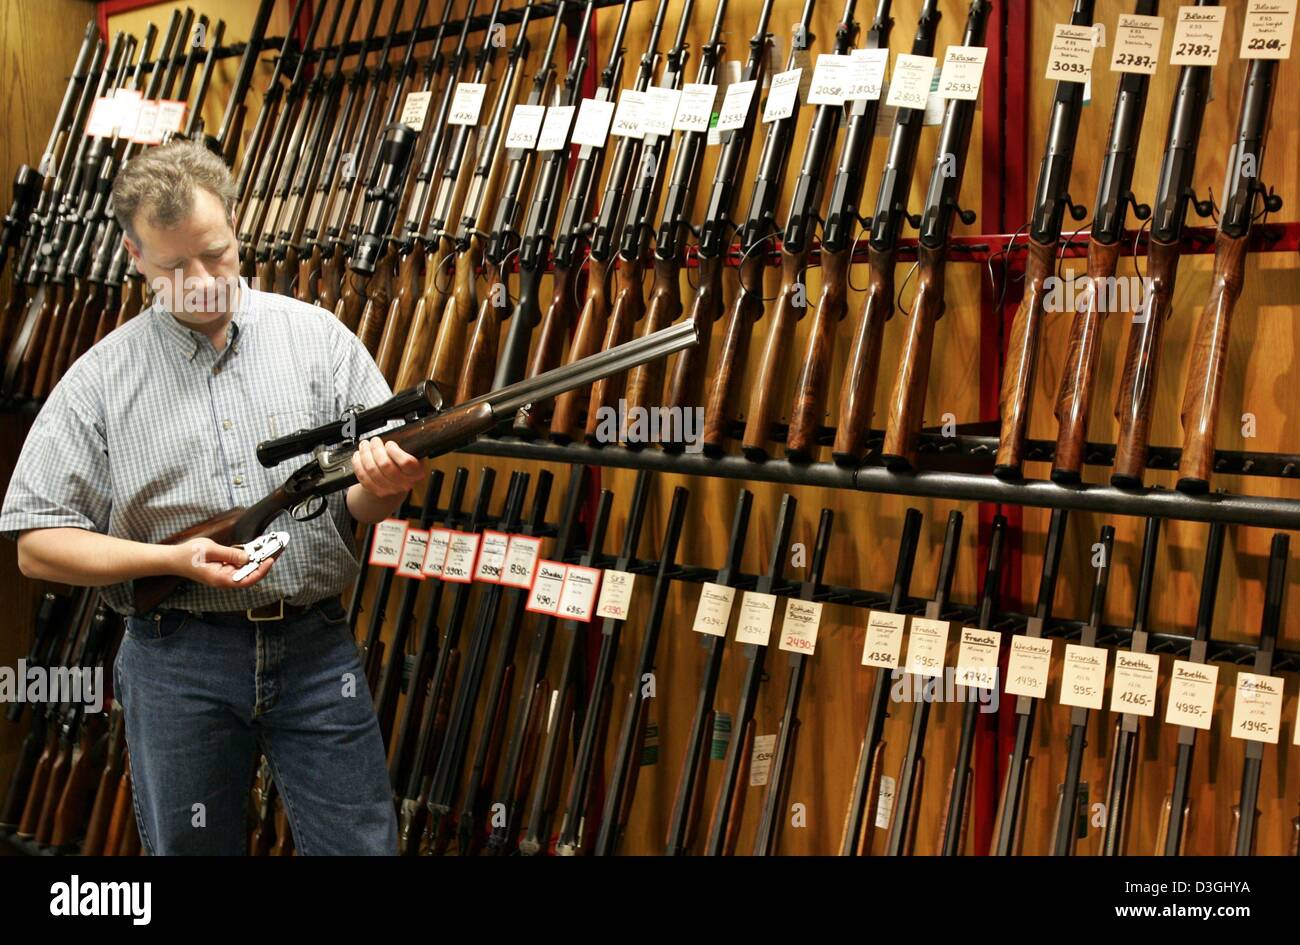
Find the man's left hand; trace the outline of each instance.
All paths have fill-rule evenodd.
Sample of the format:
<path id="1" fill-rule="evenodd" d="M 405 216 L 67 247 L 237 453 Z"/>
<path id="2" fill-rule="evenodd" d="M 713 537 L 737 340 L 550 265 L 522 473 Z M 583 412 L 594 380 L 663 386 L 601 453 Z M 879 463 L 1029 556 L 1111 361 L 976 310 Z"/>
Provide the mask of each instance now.
<path id="1" fill-rule="evenodd" d="M 404 494 L 428 476 L 424 462 L 408 453 L 394 442 L 386 442 L 376 437 L 368 440 L 361 440 L 353 457 L 353 468 L 359 484 L 369 493 L 379 498 L 388 498 Z"/>

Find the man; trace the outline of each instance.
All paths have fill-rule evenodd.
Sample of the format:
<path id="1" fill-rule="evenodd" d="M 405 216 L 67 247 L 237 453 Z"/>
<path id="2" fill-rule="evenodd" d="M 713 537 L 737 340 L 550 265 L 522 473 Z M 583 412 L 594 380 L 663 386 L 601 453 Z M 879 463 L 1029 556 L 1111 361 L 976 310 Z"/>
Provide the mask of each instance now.
<path id="1" fill-rule="evenodd" d="M 50 395 L 27 437 L 0 514 L 0 532 L 18 540 L 19 567 L 27 577 L 102 588 L 106 603 L 129 617 L 114 669 L 115 694 L 123 705 L 140 837 L 149 854 L 238 854 L 246 852 L 246 815 L 255 753 L 259 748 L 270 763 L 300 854 L 395 854 L 396 825 L 382 739 L 340 594 L 356 574 L 351 521 L 374 523 L 390 515 L 426 473 L 423 462 L 377 437 L 361 443 L 353 463 L 358 483 L 328 500 L 328 513 L 304 523 L 283 516 L 273 527 L 291 535 L 284 552 L 237 583 L 233 576 L 249 555 L 204 539 L 168 546 L 162 539 L 232 507 L 252 504 L 281 483 L 301 457 L 267 470 L 254 457 L 257 442 L 336 419 L 351 405 L 375 406 L 392 393 L 361 342 L 324 309 L 254 289 L 240 280 L 234 216 L 235 187 L 223 162 L 200 146 L 183 140 L 135 156 L 117 177 L 111 200 L 133 262 L 155 291 L 154 304 L 78 358 Z M 163 573 L 191 581 L 151 613 L 133 613 L 132 580 Z"/>

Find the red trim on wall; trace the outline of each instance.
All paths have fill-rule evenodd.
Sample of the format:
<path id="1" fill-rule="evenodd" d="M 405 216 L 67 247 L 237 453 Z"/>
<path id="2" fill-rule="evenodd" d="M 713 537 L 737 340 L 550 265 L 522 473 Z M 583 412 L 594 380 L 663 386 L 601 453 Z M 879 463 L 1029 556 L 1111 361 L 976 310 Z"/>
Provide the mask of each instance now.
<path id="1" fill-rule="evenodd" d="M 164 0 L 100 0 L 97 7 L 97 18 L 101 34 L 106 39 L 109 35 L 108 19 L 112 16 L 123 13 L 160 4 Z"/>

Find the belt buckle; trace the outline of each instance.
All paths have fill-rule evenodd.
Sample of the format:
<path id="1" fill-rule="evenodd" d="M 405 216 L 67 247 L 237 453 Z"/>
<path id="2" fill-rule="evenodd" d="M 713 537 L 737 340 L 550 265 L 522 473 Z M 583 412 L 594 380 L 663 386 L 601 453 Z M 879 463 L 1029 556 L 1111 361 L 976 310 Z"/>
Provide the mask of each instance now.
<path id="1" fill-rule="evenodd" d="M 250 608 L 246 610 L 246 617 L 251 622 L 265 622 L 278 621 L 284 619 L 284 598 L 278 599 L 279 611 L 275 616 L 263 617 L 254 616 L 255 611 L 260 608 Z"/>

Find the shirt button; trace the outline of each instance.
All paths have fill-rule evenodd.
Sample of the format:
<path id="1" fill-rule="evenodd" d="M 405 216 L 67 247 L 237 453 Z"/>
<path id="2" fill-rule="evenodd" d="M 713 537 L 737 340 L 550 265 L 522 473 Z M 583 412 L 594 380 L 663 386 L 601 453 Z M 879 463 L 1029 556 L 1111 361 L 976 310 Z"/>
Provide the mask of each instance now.
<path id="1" fill-rule="evenodd" d="M 243 475 L 236 475 L 233 480 L 233 483 L 238 486 L 243 484 L 244 480 Z"/>
<path id="2" fill-rule="evenodd" d="M 223 429 L 228 430 L 232 429 L 232 422 L 228 419 L 222 421 Z"/>

